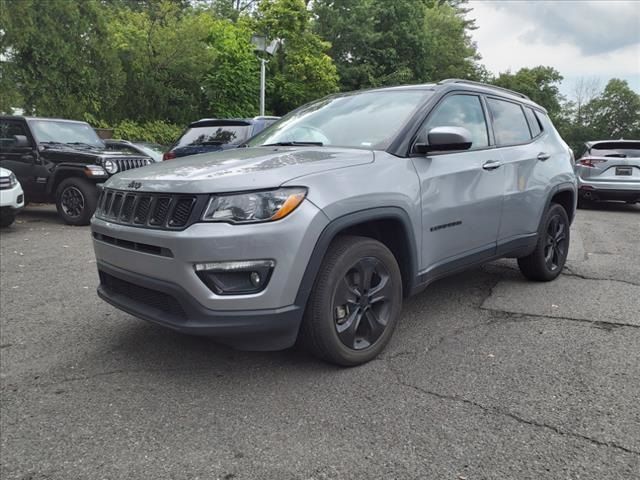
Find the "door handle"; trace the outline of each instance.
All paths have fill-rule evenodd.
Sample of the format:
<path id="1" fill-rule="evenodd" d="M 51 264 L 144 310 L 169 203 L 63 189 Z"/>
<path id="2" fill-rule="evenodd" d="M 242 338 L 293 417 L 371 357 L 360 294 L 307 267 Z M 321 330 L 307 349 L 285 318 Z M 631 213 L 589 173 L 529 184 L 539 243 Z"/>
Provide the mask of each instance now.
<path id="1" fill-rule="evenodd" d="M 489 160 L 482 165 L 482 168 L 486 170 L 494 170 L 500 167 L 501 166 L 501 162 L 494 160 Z"/>
<path id="2" fill-rule="evenodd" d="M 550 154 L 543 152 L 542 152 L 537 155 L 537 159 L 541 161 L 545 161 L 549 159 L 550 158 Z"/>

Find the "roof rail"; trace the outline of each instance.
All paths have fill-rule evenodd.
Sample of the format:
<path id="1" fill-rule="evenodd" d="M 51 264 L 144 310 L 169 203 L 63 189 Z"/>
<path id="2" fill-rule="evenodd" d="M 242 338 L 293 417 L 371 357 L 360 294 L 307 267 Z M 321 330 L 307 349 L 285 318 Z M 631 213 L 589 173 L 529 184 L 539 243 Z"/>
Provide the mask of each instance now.
<path id="1" fill-rule="evenodd" d="M 455 78 L 451 78 L 449 79 L 445 79 L 438 82 L 439 85 L 443 84 L 454 83 L 462 83 L 469 84 L 502 91 L 525 99 L 530 100 L 530 98 L 523 94 L 506 88 L 475 81 Z"/>

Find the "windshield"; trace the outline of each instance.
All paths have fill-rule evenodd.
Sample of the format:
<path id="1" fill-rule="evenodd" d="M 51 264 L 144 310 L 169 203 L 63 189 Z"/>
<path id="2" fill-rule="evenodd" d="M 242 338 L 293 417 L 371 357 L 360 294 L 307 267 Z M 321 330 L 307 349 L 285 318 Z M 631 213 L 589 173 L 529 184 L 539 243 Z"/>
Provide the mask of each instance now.
<path id="1" fill-rule="evenodd" d="M 305 106 L 287 115 L 281 120 L 258 135 L 249 142 L 249 146 L 285 143 L 304 143 L 321 144 L 325 146 L 334 146 L 370 149 L 386 149 L 400 130 L 420 105 L 432 95 L 432 91 L 417 89 L 399 90 L 373 91 L 341 96 L 326 98 Z"/>
<path id="2" fill-rule="evenodd" d="M 640 158 L 640 142 L 625 142 L 623 143 L 609 142 L 607 143 L 598 143 L 591 148 L 589 152 L 591 156 L 610 157 L 633 158 Z"/>
<path id="3" fill-rule="evenodd" d="M 44 143 L 51 142 L 56 143 L 79 144 L 85 144 L 93 147 L 104 148 L 104 144 L 90 125 L 85 123 L 49 120 L 30 120 L 29 123 L 36 139 L 40 143 Z"/>
<path id="4" fill-rule="evenodd" d="M 236 145 L 242 143 L 250 137 L 251 125 L 245 125 L 225 126 L 217 125 L 215 126 L 202 126 L 191 128 L 180 138 L 176 147 L 196 146 L 205 145 L 218 145 L 229 144 Z"/>

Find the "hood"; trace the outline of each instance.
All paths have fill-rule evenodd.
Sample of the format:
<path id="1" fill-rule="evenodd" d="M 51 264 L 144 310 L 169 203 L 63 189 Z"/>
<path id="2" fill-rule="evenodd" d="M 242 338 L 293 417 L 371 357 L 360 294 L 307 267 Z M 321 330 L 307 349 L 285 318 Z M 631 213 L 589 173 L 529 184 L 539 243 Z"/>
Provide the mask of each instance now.
<path id="1" fill-rule="evenodd" d="M 0 177 L 8 177 L 10 176 L 12 172 L 11 171 L 4 168 L 0 167 Z"/>
<path id="2" fill-rule="evenodd" d="M 125 152 L 109 150 L 101 148 L 92 148 L 70 145 L 57 145 L 53 146 L 46 146 L 40 150 L 41 154 L 48 157 L 60 158 L 65 160 L 70 159 L 76 159 L 81 160 L 103 158 L 151 158 L 147 155 L 142 153 L 136 154 Z"/>
<path id="3" fill-rule="evenodd" d="M 169 160 L 142 168 L 125 171 L 110 178 L 105 186 L 116 189 L 129 190 L 129 184 L 133 181 L 141 184 L 138 191 L 182 193 L 209 193 L 274 188 L 296 178 L 319 172 L 369 163 L 373 162 L 373 152 L 368 150 L 346 149 L 323 147 L 258 147 L 234 149 L 221 152 L 191 156 L 176 160 Z"/>

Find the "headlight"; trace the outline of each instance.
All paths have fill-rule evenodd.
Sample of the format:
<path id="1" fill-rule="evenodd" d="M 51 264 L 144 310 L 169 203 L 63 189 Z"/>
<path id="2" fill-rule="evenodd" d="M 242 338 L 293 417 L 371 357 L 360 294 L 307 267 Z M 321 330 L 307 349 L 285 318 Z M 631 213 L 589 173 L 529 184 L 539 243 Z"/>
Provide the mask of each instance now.
<path id="1" fill-rule="evenodd" d="M 113 160 L 107 159 L 103 161 L 103 166 L 106 171 L 110 174 L 116 174 L 118 170 L 118 166 Z"/>
<path id="2" fill-rule="evenodd" d="M 11 173 L 9 176 L 10 188 L 11 188 L 15 187 L 18 183 L 18 181 L 14 173 Z"/>
<path id="3" fill-rule="evenodd" d="M 296 187 L 294 188 L 282 188 L 278 190 L 214 196 L 209 202 L 202 219 L 206 221 L 215 221 L 237 223 L 247 223 L 271 221 L 283 218 L 296 209 L 306 196 L 306 189 Z"/>

